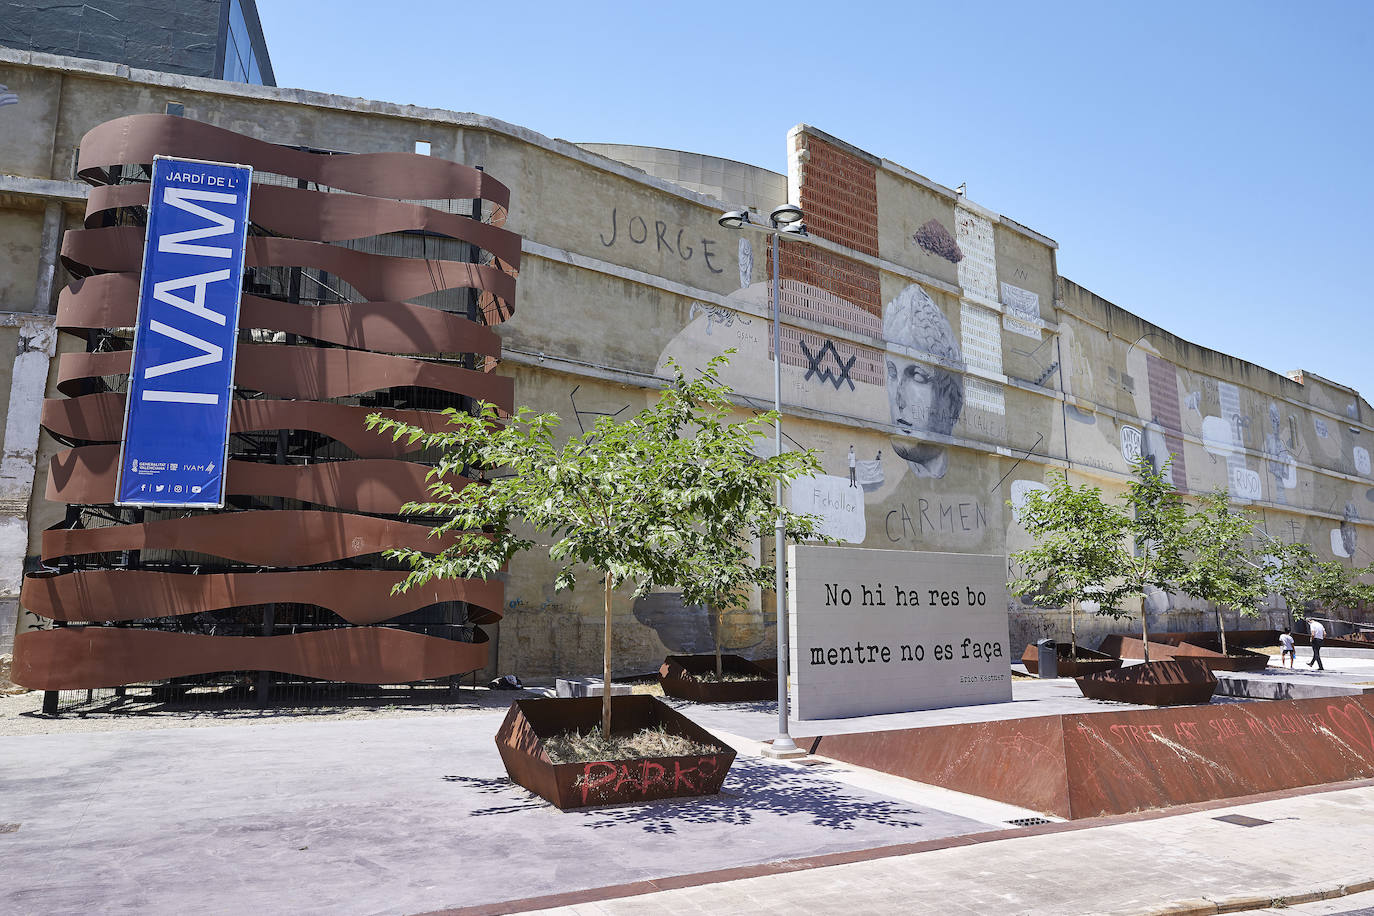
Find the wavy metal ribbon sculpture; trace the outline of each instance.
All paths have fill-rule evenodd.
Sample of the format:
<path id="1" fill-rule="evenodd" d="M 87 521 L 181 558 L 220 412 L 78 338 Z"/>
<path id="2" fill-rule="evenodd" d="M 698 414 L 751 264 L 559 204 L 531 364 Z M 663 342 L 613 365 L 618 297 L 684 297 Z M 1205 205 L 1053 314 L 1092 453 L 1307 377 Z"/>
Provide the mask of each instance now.
<path id="1" fill-rule="evenodd" d="M 403 575 L 380 556 L 387 547 L 442 548 L 423 525 L 396 518 L 404 501 L 427 499 L 429 465 L 419 462 L 422 446 L 371 434 L 362 423 L 374 411 L 435 431 L 446 424 L 438 404 L 462 407 L 481 399 L 507 412 L 513 408 L 513 380 L 495 373 L 502 343 L 492 327 L 513 315 L 521 238 L 503 227 L 511 193 L 487 173 L 458 163 L 407 153 L 333 154 L 285 147 L 177 116 L 139 115 L 106 122 L 87 133 L 80 145 L 79 175 L 93 185 L 83 227 L 66 232 L 61 255 L 75 279 L 59 298 L 57 328 L 87 342 L 87 352 L 67 352 L 58 361 L 58 391 L 69 396 L 44 402 L 42 426 L 68 446 L 50 460 L 47 499 L 69 504 L 68 522 L 43 534 L 45 571 L 26 578 L 22 607 L 58 624 L 16 637 L 13 679 L 24 686 L 48 690 L 92 688 L 251 669 L 348 683 L 399 683 L 447 677 L 486 667 L 489 643 L 477 624 L 496 623 L 504 603 L 503 581 L 446 580 L 393 596 Z M 112 507 L 130 358 L 129 330 L 135 323 L 149 185 L 139 177 L 156 155 L 248 163 L 256 170 L 245 264 L 294 279 L 286 294 L 246 281 L 239 327 L 260 343 L 241 341 L 237 353 L 226 510 L 178 517 Z M 332 612 L 323 629 L 272 636 L 295 607 Z M 225 613 L 264 635 L 231 636 L 184 631 Z M 444 619 L 461 640 L 434 636 L 434 612 Z M 455 212 L 417 202 L 464 201 Z M 433 306 L 465 298 L 465 313 Z M 299 291 L 298 277 L 312 281 L 312 296 Z"/>

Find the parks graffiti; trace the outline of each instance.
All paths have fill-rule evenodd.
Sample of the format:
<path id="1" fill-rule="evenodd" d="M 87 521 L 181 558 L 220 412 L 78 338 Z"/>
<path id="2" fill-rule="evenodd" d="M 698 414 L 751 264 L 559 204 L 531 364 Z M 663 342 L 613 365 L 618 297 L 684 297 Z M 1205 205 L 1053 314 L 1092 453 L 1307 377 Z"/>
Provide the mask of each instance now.
<path id="1" fill-rule="evenodd" d="M 581 799 L 584 804 L 593 796 L 618 799 L 631 798 L 651 799 L 689 792 L 697 792 L 718 773 L 720 762 L 717 756 L 697 758 L 695 766 L 684 766 L 682 758 L 659 761 L 649 759 L 631 762 L 600 761 L 587 763 L 575 783 L 581 790 Z M 673 768 L 670 774 L 667 765 L 670 761 Z"/>

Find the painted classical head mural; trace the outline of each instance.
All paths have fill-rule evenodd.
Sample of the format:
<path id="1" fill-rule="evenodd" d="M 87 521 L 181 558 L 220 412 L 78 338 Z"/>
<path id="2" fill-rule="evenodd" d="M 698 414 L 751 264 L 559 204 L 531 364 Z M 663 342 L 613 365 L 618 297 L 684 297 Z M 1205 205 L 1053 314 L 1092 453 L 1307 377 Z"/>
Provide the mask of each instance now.
<path id="1" fill-rule="evenodd" d="M 964 403 L 963 364 L 958 341 L 947 319 L 929 295 L 917 285 L 909 285 L 887 306 L 884 315 L 884 336 L 886 340 L 928 356 L 932 363 L 921 362 L 888 352 L 886 358 L 886 384 L 892 421 L 900 435 L 921 439 L 921 433 L 951 435 Z M 943 477 L 947 469 L 948 459 L 946 449 L 939 444 L 902 438 L 893 441 L 894 450 L 918 477 Z"/>

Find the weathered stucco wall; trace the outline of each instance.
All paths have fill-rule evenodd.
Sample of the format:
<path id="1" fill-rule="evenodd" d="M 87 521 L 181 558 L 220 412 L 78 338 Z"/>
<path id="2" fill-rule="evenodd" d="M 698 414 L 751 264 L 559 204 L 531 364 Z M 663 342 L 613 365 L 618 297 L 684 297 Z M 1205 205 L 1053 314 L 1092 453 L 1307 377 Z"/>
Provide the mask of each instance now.
<path id="1" fill-rule="evenodd" d="M 1187 343 L 1058 276 L 1054 242 L 913 172 L 803 124 L 778 143 L 792 193 L 815 211 L 809 243 L 786 242 L 781 273 L 783 333 L 781 364 L 786 435 L 798 446 L 815 448 L 864 523 L 864 547 L 1005 554 L 1026 542 L 1007 505 L 1058 467 L 1116 493 L 1132 454 L 1174 455 L 1174 482 L 1190 494 L 1229 484 L 1272 537 L 1310 541 L 1321 554 L 1367 563 L 1374 540 L 1369 408 L 1356 392 L 1310 375 L 1301 383 Z M 73 150 L 84 131 L 109 118 L 184 104 L 187 116 L 273 141 L 349 152 L 412 150 L 416 141 L 430 142 L 432 154 L 482 166 L 513 190 L 509 226 L 525 236 L 517 315 L 500 329 L 518 403 L 562 415 L 565 431 L 649 403 L 671 357 L 691 368 L 732 347 L 738 351 L 725 375 L 746 408 L 772 404 L 769 237 L 719 227 L 720 210 L 744 204 L 766 209 L 776 201 L 716 200 L 581 148 L 479 116 L 142 72 L 0 50 L 0 83 L 22 87 L 21 103 L 0 108 L 0 180 L 69 180 Z M 596 671 L 601 647 L 600 591 L 590 582 L 569 593 L 554 593 L 548 559 L 530 554 L 512 563 L 506 619 L 497 627 L 494 669 L 534 678 Z M 620 594 L 614 608 L 618 671 L 651 671 L 665 652 L 709 650 L 710 621 L 666 594 L 632 602 Z M 0 238 L 18 241 L 14 298 L 33 297 L 42 219 L 30 205 L 0 211 Z M 723 644 L 750 656 L 772 654 L 771 596 L 756 595 L 726 621 Z M 38 495 L 28 509 L 28 552 L 35 553 L 41 528 L 60 520 L 63 508 L 42 502 L 46 460 L 58 446 L 45 436 L 38 444 Z M 1162 594 L 1148 608 L 1155 626 L 1204 627 L 1203 610 Z M 1064 630 L 1062 617 L 1012 603 L 1013 640 Z M 1132 625 L 1082 622 L 1085 635 Z M 5 123 L 27 125 L 22 143 Z M 849 487 L 849 448 L 857 461 Z M 83 346 L 64 334 L 62 349 Z"/>

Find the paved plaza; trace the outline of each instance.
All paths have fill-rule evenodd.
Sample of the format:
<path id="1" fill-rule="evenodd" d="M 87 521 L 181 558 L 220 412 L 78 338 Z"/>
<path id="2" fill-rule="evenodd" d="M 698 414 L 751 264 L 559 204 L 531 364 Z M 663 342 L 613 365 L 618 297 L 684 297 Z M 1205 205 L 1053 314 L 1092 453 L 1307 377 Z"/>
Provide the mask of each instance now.
<path id="1" fill-rule="evenodd" d="M 109 715 L 51 722 L 36 714 L 40 695 L 9 698 L 0 755 L 0 844 L 6 855 L 7 879 L 0 887 L 0 913 L 69 914 L 277 913 L 414 914 L 438 912 L 681 913 L 713 912 L 1146 913 L 1176 903 L 1244 899 L 1251 910 L 1278 898 L 1330 895 L 1374 882 L 1374 782 L 1091 821 L 1015 826 L 1039 813 L 830 761 L 776 762 L 760 757 L 761 742 L 776 733 L 776 708 L 769 703 L 679 707 L 732 744 L 740 754 L 720 796 L 563 813 L 507 781 L 492 739 L 511 695 L 468 690 L 458 708 L 397 710 L 399 717 L 339 718 L 326 713 L 257 714 L 169 716 L 148 729 Z M 1123 707 L 1083 699 L 1069 680 L 1019 680 L 1011 703 L 855 719 L 792 723 L 795 737 Z M 1234 812 L 1267 822 L 1250 828 L 1214 819 Z M 13 723 L 51 732 L 21 734 Z"/>

